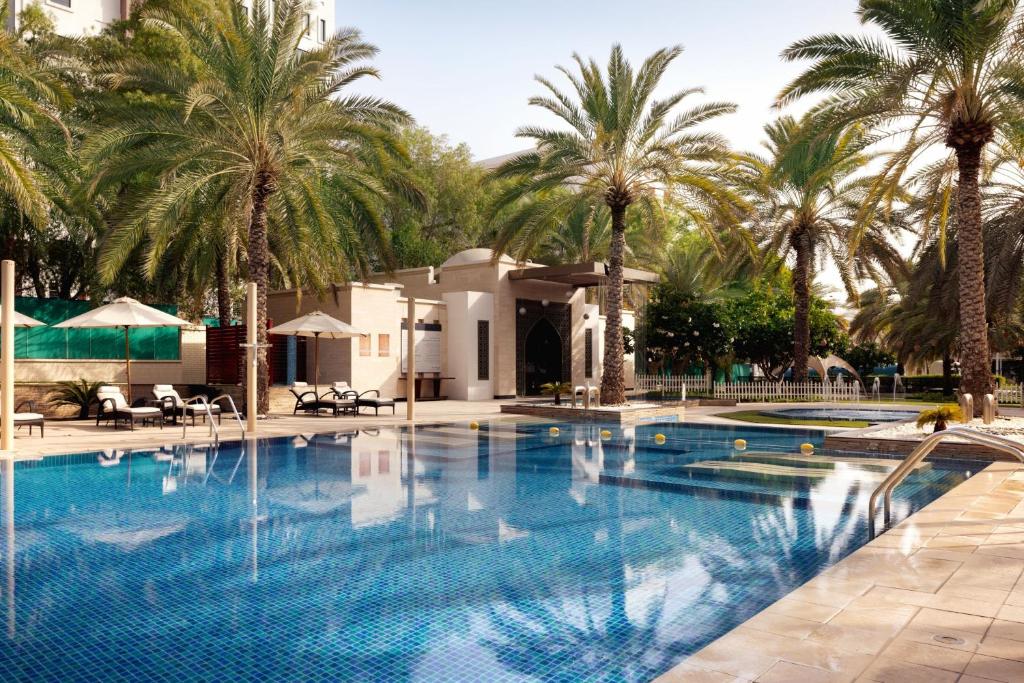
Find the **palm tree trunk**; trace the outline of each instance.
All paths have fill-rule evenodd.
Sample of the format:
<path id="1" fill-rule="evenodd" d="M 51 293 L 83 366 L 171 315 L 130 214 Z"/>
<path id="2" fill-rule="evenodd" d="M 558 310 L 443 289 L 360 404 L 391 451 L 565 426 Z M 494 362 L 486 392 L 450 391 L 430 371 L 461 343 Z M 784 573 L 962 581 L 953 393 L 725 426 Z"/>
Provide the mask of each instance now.
<path id="1" fill-rule="evenodd" d="M 216 279 L 218 318 L 219 327 L 226 327 L 230 326 L 232 318 L 230 283 L 226 261 L 223 255 L 218 255 L 216 261 Z"/>
<path id="2" fill-rule="evenodd" d="M 625 403 L 624 369 L 624 353 L 622 329 L 623 279 L 623 260 L 625 248 L 626 204 L 610 206 L 612 218 L 612 233 L 609 256 L 605 322 L 603 368 L 601 386 L 601 404 L 606 405 L 619 405 Z"/>
<path id="3" fill-rule="evenodd" d="M 269 252 L 267 202 L 274 189 L 273 178 L 269 172 L 261 171 L 257 173 L 253 189 L 253 200 L 248 240 L 248 266 L 250 279 L 257 284 L 257 366 L 258 370 L 257 403 L 259 414 L 266 414 L 269 410 L 269 369 L 266 345 L 268 341 L 267 326 L 267 293 L 269 281 Z"/>
<path id="4" fill-rule="evenodd" d="M 810 297 L 810 276 L 812 252 L 809 235 L 806 229 L 800 227 L 790 238 L 796 257 L 796 261 L 792 277 L 792 282 L 794 297 L 794 330 L 793 373 L 792 378 L 794 382 L 805 382 L 808 378 L 808 361 L 810 350 L 810 323 L 809 319 Z"/>
<path id="5" fill-rule="evenodd" d="M 950 396 L 953 394 L 952 371 L 952 360 L 950 351 L 948 348 L 943 351 L 942 362 L 943 388 L 943 396 Z"/>
<path id="6" fill-rule="evenodd" d="M 983 241 L 979 177 L 983 144 L 973 142 L 955 148 L 958 164 L 957 248 L 959 287 L 961 392 L 974 395 L 975 417 L 980 416 L 983 405 L 982 396 L 995 391 L 990 365 L 990 355 L 986 314 Z"/>

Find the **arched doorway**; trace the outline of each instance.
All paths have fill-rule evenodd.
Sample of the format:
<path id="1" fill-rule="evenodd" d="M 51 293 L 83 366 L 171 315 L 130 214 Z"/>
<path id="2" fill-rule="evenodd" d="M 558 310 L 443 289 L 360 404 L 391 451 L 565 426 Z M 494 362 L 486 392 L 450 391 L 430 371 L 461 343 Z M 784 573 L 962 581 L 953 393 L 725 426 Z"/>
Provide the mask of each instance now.
<path id="1" fill-rule="evenodd" d="M 550 382 L 562 382 L 562 361 L 563 351 L 561 338 L 554 326 L 546 319 L 539 319 L 526 336 L 525 345 L 525 395 L 539 395 L 541 385 Z"/>

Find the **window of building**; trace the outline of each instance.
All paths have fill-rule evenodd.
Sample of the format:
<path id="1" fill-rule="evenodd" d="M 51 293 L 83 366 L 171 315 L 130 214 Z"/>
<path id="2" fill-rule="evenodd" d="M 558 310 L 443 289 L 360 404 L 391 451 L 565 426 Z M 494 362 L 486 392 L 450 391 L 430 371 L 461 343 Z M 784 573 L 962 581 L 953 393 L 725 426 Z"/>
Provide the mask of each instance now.
<path id="1" fill-rule="evenodd" d="M 389 334 L 378 334 L 378 356 L 382 357 L 386 357 L 390 355 L 390 338 Z"/>
<path id="2" fill-rule="evenodd" d="M 326 20 L 320 18 L 319 23 L 319 38 L 321 42 L 325 42 L 327 39 L 327 27 Z"/>
<path id="3" fill-rule="evenodd" d="M 71 6 L 71 0 L 49 0 L 49 3 L 55 5 L 63 7 L 70 8 Z"/>
<path id="4" fill-rule="evenodd" d="M 359 356 L 371 356 L 371 335 L 363 335 L 359 337 Z"/>
<path id="5" fill-rule="evenodd" d="M 489 321 L 485 320 L 479 320 L 478 325 L 477 353 L 478 355 L 478 380 L 489 380 Z"/>
<path id="6" fill-rule="evenodd" d="M 586 378 L 593 378 L 593 328 L 585 328 L 584 369 Z"/>
<path id="7" fill-rule="evenodd" d="M 306 35 L 311 35 L 311 15 L 307 13 L 304 16 L 304 31 Z"/>

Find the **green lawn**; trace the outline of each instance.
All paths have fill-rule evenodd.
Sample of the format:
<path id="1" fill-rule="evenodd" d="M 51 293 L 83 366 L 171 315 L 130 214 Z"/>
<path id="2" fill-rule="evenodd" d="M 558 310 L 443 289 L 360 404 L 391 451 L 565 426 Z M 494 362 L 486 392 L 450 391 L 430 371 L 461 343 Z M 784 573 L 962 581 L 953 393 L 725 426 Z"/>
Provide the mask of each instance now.
<path id="1" fill-rule="evenodd" d="M 860 428 L 871 426 L 869 422 L 860 420 L 821 420 L 788 418 L 775 415 L 769 415 L 756 410 L 743 410 L 715 414 L 715 416 L 750 423 L 804 426 L 841 427 Z"/>

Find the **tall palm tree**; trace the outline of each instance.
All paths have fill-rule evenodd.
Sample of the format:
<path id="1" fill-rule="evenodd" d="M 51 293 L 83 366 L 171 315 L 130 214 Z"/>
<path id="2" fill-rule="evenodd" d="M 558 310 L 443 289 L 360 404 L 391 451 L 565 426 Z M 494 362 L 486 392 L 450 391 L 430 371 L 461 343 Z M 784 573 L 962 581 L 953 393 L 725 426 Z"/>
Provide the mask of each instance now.
<path id="1" fill-rule="evenodd" d="M 411 118 L 396 105 L 373 97 L 345 94 L 347 87 L 361 78 L 378 76 L 376 70 L 364 62 L 378 52 L 353 29 L 344 29 L 309 50 L 300 49 L 306 3 L 300 0 L 277 0 L 269 11 L 265 0 L 254 0 L 251 10 L 234 0 L 211 0 L 207 3 L 178 0 L 167 10 L 144 10 L 148 21 L 158 23 L 177 38 L 200 66 L 197 76 L 187 76 L 166 65 L 127 60 L 111 65 L 105 76 L 109 84 L 127 90 L 144 84 L 149 92 L 164 93 L 175 107 L 142 104 L 124 109 L 122 122 L 96 133 L 85 151 L 97 170 L 92 187 L 129 182 L 142 172 L 158 179 L 155 186 L 122 201 L 123 213 L 106 242 L 99 269 L 110 279 L 140 243 L 147 240 L 146 269 L 155 274 L 165 250 L 175 237 L 179 217 L 212 197 L 236 211 L 238 233 L 244 243 L 247 274 L 258 289 L 259 411 L 266 412 L 269 401 L 266 319 L 267 290 L 274 264 L 286 270 L 316 257 L 326 273 L 357 271 L 370 263 L 369 250 L 385 250 L 384 227 L 377 206 L 390 189 L 412 192 L 399 180 L 389 184 L 389 172 L 404 156 L 395 131 Z"/>
<path id="2" fill-rule="evenodd" d="M 515 156 L 496 170 L 495 177 L 514 180 L 498 197 L 495 208 L 507 209 L 494 247 L 498 253 L 511 243 L 560 225 L 553 217 L 563 217 L 604 204 L 611 219 L 603 370 L 601 388 L 602 402 L 611 405 L 625 403 L 622 319 L 624 254 L 628 211 L 639 211 L 650 224 L 664 221 L 659 194 L 672 193 L 683 211 L 700 227 L 711 233 L 716 225 L 736 223 L 745 208 L 740 198 L 718 179 L 724 173 L 728 152 L 723 138 L 697 130 L 699 125 L 736 109 L 731 103 L 709 103 L 676 113 L 677 106 L 700 89 L 686 89 L 656 100 L 653 95 L 665 73 L 682 50 L 679 46 L 656 51 L 635 71 L 618 45 L 613 45 L 606 72 L 592 59 L 586 62 L 578 55 L 573 56 L 578 72 L 558 66 L 573 88 L 571 94 L 563 93 L 550 79 L 536 77 L 550 94 L 531 98 L 530 103 L 554 114 L 569 128 L 549 129 L 531 126 L 519 129 L 518 136 L 533 140 L 536 150 Z"/>
<path id="3" fill-rule="evenodd" d="M 787 116 L 765 126 L 767 157 L 749 155 L 746 160 L 751 190 L 762 199 L 756 230 L 767 253 L 784 258 L 792 257 L 792 286 L 794 297 L 794 327 L 793 380 L 807 381 L 810 350 L 810 313 L 811 291 L 817 263 L 828 259 L 836 266 L 847 291 L 855 298 L 860 280 L 867 278 L 878 280 L 886 272 L 900 269 L 904 262 L 892 244 L 894 234 L 901 224 L 896 215 L 860 211 L 869 186 L 862 173 L 872 157 L 865 150 L 874 142 L 860 127 L 854 126 L 838 132 L 821 133 L 816 120 L 809 115 L 800 120 Z"/>
<path id="4" fill-rule="evenodd" d="M 33 225 L 43 227 L 47 223 L 50 204 L 46 191 L 45 181 L 40 178 L 35 167 L 34 158 L 39 146 L 39 138 L 54 133 L 66 136 L 67 132 L 59 117 L 60 109 L 70 104 L 71 95 L 58 78 L 58 51 L 42 49 L 26 40 L 24 35 L 4 30 L 0 32 L 0 193 L 9 198 L 11 205 Z M 9 11 L 8 2 L 0 4 L 0 25 L 7 27 Z"/>
<path id="5" fill-rule="evenodd" d="M 1024 36 L 1019 0 L 860 0 L 858 12 L 862 22 L 881 30 L 881 37 L 829 34 L 814 36 L 794 43 L 782 55 L 789 60 L 814 60 L 813 64 L 782 91 L 778 99 L 781 105 L 812 93 L 828 93 L 819 107 L 839 127 L 855 121 L 906 140 L 902 150 L 890 159 L 876 187 L 875 200 L 886 199 L 887 192 L 927 149 L 942 145 L 952 149 L 957 161 L 957 235 L 961 273 L 959 280 L 960 337 L 964 390 L 979 396 L 994 390 L 986 325 L 981 193 L 978 179 L 985 149 L 992 142 L 1020 128 L 1024 77 L 1019 48 Z"/>

